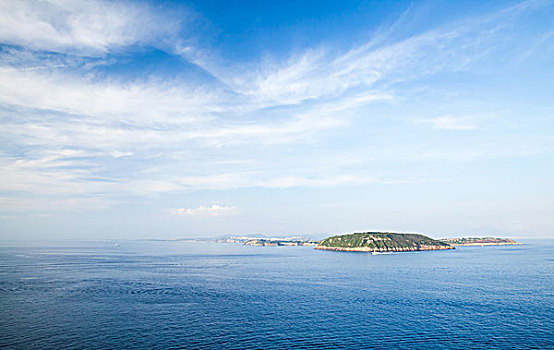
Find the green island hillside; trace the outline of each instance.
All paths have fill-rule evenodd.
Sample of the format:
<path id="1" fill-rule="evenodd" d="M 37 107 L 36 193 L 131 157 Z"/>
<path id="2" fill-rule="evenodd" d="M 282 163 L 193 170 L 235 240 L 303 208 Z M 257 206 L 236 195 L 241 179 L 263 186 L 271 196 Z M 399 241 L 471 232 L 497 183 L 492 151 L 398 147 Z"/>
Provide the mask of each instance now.
<path id="1" fill-rule="evenodd" d="M 356 233 L 329 237 L 323 240 L 317 245 L 315 249 L 325 250 L 346 251 L 371 252 L 391 252 L 412 251 L 435 250 L 455 249 L 447 243 L 436 240 L 420 234 L 391 233 L 385 232 L 366 232 L 364 233 Z"/>

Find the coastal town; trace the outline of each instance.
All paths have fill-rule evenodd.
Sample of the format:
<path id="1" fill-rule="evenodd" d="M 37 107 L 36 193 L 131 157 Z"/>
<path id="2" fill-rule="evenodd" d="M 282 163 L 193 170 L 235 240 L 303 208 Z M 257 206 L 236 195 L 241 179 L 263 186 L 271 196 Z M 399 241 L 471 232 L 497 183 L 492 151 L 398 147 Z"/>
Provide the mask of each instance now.
<path id="1" fill-rule="evenodd" d="M 447 243 L 452 246 L 479 246 L 502 245 L 518 245 L 524 243 L 517 242 L 512 239 L 508 238 L 483 237 L 482 237 L 469 237 L 465 238 L 451 238 L 441 239 L 441 241 Z"/>

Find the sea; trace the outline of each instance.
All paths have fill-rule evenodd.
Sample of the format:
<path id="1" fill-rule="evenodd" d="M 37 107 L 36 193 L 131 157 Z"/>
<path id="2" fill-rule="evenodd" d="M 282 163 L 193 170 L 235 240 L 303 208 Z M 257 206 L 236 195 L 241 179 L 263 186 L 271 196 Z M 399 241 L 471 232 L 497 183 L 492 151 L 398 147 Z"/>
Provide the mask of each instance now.
<path id="1" fill-rule="evenodd" d="M 170 241 L 118 241 L 0 242 L 0 349 L 458 349 L 554 349 L 554 240 L 526 240 L 524 245 L 460 247 L 454 250 L 415 252 L 375 255 L 365 253 L 320 251 L 307 247 L 255 247 L 229 243 Z"/>

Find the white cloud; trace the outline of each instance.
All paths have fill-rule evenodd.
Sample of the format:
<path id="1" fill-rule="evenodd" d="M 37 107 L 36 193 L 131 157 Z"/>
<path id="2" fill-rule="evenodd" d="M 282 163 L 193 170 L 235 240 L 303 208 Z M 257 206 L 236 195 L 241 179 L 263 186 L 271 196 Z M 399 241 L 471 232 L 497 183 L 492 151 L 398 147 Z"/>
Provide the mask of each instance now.
<path id="1" fill-rule="evenodd" d="M 299 105 L 305 102 L 347 97 L 354 90 L 371 90 L 379 84 L 390 85 L 447 70 L 459 70 L 487 52 L 485 43 L 493 38 L 493 32 L 486 33 L 485 28 L 496 25 L 492 18 L 484 18 L 443 27 L 406 38 L 402 40 L 394 40 L 384 35 L 380 35 L 346 50 L 323 46 L 298 52 L 285 60 L 263 60 L 256 69 L 251 66 L 229 69 L 208 58 L 193 58 L 194 62 L 211 73 L 236 92 L 248 97 L 259 106 Z M 190 57 L 185 52 L 184 57 Z"/>
<path id="2" fill-rule="evenodd" d="M 302 187 L 329 187 L 341 185 L 380 184 L 386 184 L 415 183 L 427 181 L 426 179 L 412 178 L 391 179 L 387 178 L 376 178 L 366 174 L 361 173 L 356 175 L 330 174 L 331 175 L 311 174 L 308 170 L 300 171 L 304 175 L 278 176 L 272 173 L 256 172 L 248 173 L 244 172 L 217 174 L 207 176 L 191 177 L 184 177 L 177 180 L 182 186 L 198 189 L 223 190 L 241 188 L 255 188 L 284 189 Z M 429 181 L 442 181 L 439 179 L 432 179 Z"/>
<path id="3" fill-rule="evenodd" d="M 202 205 L 196 208 L 179 208 L 170 210 L 171 213 L 175 215 L 192 216 L 224 216 L 235 215 L 239 213 L 238 208 L 234 206 L 224 206 L 217 204 L 213 204 L 210 206 Z"/>
<path id="4" fill-rule="evenodd" d="M 18 106 L 52 113 L 52 111 L 67 113 L 84 120 L 107 122 L 113 121 L 134 123 L 140 125 L 150 125 L 170 122 L 186 125 L 194 121 L 209 119 L 209 113 L 219 112 L 225 96 L 215 89 L 210 90 L 189 86 L 182 83 L 166 82 L 154 79 L 146 82 L 120 83 L 107 81 L 91 82 L 89 78 L 55 71 L 51 72 L 28 71 L 4 66 L 0 71 L 0 103 L 4 105 Z"/>
<path id="5" fill-rule="evenodd" d="M 20 45 L 34 49 L 76 54 L 95 55 L 107 53 L 111 49 L 136 43 L 152 41 L 162 35 L 167 35 L 178 30 L 181 24 L 175 18 L 162 18 L 151 8 L 131 2 L 118 2 L 97 0 L 85 1 L 71 0 L 29 1 L 22 0 L 18 1 L 0 1 L 0 41 L 7 44 Z"/>
<path id="6" fill-rule="evenodd" d="M 440 117 L 428 118 L 421 118 L 415 119 L 416 122 L 430 125 L 433 129 L 450 130 L 458 130 L 467 131 L 474 130 L 478 127 L 473 123 L 471 121 L 472 117 L 457 117 L 450 115 L 445 115 Z"/>
<path id="7" fill-rule="evenodd" d="M 123 194 L 148 196 L 168 192 L 207 189 L 316 187 L 374 183 L 403 183 L 420 180 L 375 178 L 362 171 L 352 172 L 344 162 L 346 158 L 329 161 L 334 154 L 318 155 L 328 162 L 317 162 L 303 145 L 317 146 L 326 134 L 348 126 L 353 117 L 368 114 L 366 107 L 378 101 L 397 103 L 396 84 L 438 72 L 460 69 L 479 56 L 494 37 L 494 31 L 483 31 L 489 27 L 496 29 L 507 14 L 460 23 L 395 41 L 382 36 L 343 50 L 328 47 L 310 48 L 284 59 L 241 67 L 209 59 L 211 48 L 185 48 L 178 39 L 168 51 L 177 52 L 211 73 L 223 83 L 191 81 L 177 77 L 166 79 L 154 76 L 126 82 L 96 76 L 89 69 L 91 65 L 106 64 L 86 56 L 100 56 L 128 45 L 149 43 L 158 46 L 160 38 L 171 39 L 180 26 L 177 16 L 167 18 L 147 7 L 130 2 L 81 1 L 0 1 L 0 42 L 22 47 L 3 51 L 0 61 L 0 104 L 3 114 L 0 133 L 3 143 L 18 152 L 1 154 L 0 190 L 22 193 L 29 197 L 76 196 L 75 205 L 103 208 L 105 203 Z M 415 120 L 437 129 L 472 130 L 477 127 L 470 117 L 445 116 Z M 201 215 L 189 213 L 224 213 L 230 207 L 215 205 L 181 210 L 180 215 Z M 390 151 L 376 150 L 357 159 L 365 160 Z M 283 164 L 277 164 L 270 156 L 275 153 L 286 154 Z M 49 207 L 48 200 L 37 200 L 34 205 Z M 405 146 L 399 153 L 410 155 L 412 150 Z M 101 200 L 89 200 L 96 195 L 102 195 Z M 61 53 L 46 55 L 39 50 Z M 421 153 L 436 158 L 435 152 Z M 439 156 L 447 158 L 447 150 Z M 72 204 L 64 199 L 63 206 Z M 12 207 L 25 207 L 16 203 Z"/>
<path id="8" fill-rule="evenodd" d="M 57 194 L 54 196 L 44 196 L 18 197 L 10 196 L 0 197 L 0 210 L 8 212 L 31 212 L 36 211 L 45 214 L 50 214 L 56 211 L 94 211 L 107 209 L 120 202 L 112 198 L 108 198 L 101 196 L 83 196 L 77 193 L 70 196 L 65 196 Z"/>

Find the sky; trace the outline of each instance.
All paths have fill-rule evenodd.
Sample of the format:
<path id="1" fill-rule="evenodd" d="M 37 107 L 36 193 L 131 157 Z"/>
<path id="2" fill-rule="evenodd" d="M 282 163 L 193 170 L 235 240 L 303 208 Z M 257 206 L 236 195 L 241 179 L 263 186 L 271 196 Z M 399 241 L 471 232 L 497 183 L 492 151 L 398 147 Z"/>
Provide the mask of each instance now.
<path id="1" fill-rule="evenodd" d="M 463 236 L 492 236 L 526 238 L 554 237 L 554 1 L 183 1 L 18 1 L 0 0 L 0 239 L 130 239 L 248 235 L 325 237 L 332 234 L 377 230 L 423 233 L 435 238 Z"/>

